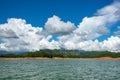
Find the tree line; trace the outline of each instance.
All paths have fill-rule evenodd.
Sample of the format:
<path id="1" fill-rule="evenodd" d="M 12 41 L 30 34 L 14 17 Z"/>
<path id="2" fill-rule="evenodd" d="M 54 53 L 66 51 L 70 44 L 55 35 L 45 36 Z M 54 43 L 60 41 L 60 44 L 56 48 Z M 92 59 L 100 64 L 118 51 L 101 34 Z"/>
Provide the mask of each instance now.
<path id="1" fill-rule="evenodd" d="M 120 53 L 117 53 L 105 51 L 87 51 L 89 52 L 85 51 L 81 52 L 82 51 L 72 50 L 42 50 L 34 52 L 29 52 L 22 54 L 15 54 L 11 53 L 5 54 L 0 54 L 0 57 L 3 58 L 11 58 L 26 57 L 46 57 L 51 58 L 55 57 L 68 58 L 93 58 L 106 57 L 110 57 L 115 58 L 120 57 Z"/>

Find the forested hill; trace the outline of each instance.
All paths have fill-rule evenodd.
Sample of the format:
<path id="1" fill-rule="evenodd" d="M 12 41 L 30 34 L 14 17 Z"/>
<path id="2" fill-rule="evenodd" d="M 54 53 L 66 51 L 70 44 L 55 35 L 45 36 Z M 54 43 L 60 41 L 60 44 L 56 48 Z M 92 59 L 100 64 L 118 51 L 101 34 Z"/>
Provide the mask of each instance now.
<path id="1" fill-rule="evenodd" d="M 96 51 L 84 52 L 84 51 L 70 50 L 41 50 L 39 51 L 33 52 L 29 52 L 22 54 L 14 54 L 10 53 L 6 54 L 0 54 L 0 57 L 4 57 L 2 58 L 6 57 L 10 57 L 8 58 L 13 57 L 17 57 L 15 58 L 20 57 L 46 57 L 51 58 L 55 57 L 68 58 L 92 58 L 107 57 L 111 57 L 115 58 L 120 57 L 120 53 L 116 53 L 105 51 L 100 52 Z"/>

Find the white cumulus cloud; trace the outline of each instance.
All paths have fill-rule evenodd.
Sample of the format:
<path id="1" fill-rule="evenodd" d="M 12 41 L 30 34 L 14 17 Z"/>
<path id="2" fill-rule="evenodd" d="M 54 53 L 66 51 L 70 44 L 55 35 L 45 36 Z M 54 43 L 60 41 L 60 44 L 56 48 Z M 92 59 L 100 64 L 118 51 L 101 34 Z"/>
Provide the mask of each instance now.
<path id="1" fill-rule="evenodd" d="M 85 41 L 74 43 L 76 42 L 71 41 L 67 41 L 64 43 L 63 44 L 65 49 L 72 50 L 77 50 L 92 51 L 105 51 L 116 52 L 120 52 L 120 38 L 115 36 L 112 36 L 106 40 L 102 41 L 104 42 L 100 42 L 97 40 L 93 40 L 95 41 L 91 40 Z"/>
<path id="2" fill-rule="evenodd" d="M 0 26 L 0 40 L 1 40 L 4 42 L 0 44 L 0 50 L 11 51 L 34 51 L 42 49 L 59 49 L 59 47 L 58 43 L 54 41 L 50 42 L 49 43 L 49 39 L 53 36 L 51 35 L 46 35 L 42 28 L 38 27 L 34 27 L 30 24 L 26 24 L 26 21 L 22 19 L 10 18 L 9 20 L 8 18 L 8 23 L 2 24 Z"/>
<path id="3" fill-rule="evenodd" d="M 48 20 L 45 24 L 45 28 L 49 33 L 54 34 L 66 34 L 72 32 L 75 28 L 75 27 L 74 23 L 72 23 L 69 21 L 65 22 L 60 20 L 62 19 L 60 18 L 59 17 L 54 15 L 53 17 L 49 18 L 48 19 Z"/>
<path id="4" fill-rule="evenodd" d="M 119 37 L 112 37 L 108 38 L 107 42 L 106 40 L 102 42 L 97 41 L 99 40 L 92 41 L 95 39 L 103 35 L 110 33 L 109 30 L 110 23 L 111 24 L 115 23 L 120 20 L 120 15 L 117 13 L 120 12 L 120 2 L 115 2 L 113 3 L 112 4 L 102 8 L 103 9 L 98 10 L 98 11 L 95 16 L 91 17 L 87 17 L 83 18 L 82 22 L 80 22 L 80 23 L 76 29 L 71 33 L 67 35 L 64 35 L 59 37 L 60 43 L 61 43 L 63 48 L 70 49 L 75 49 L 89 51 L 95 50 L 102 51 L 119 51 L 119 46 L 120 48 L 119 44 L 120 43 L 119 41 Z M 116 39 L 119 42 L 115 43 Z M 113 44 L 114 45 L 111 45 L 109 44 Z M 119 32 L 120 31 L 116 32 L 119 33 Z M 113 42 L 114 40 L 114 43 Z M 112 46 L 112 49 L 111 47 Z"/>
<path id="5" fill-rule="evenodd" d="M 115 2 L 110 5 L 106 6 L 101 9 L 99 9 L 95 15 L 91 17 L 84 17 L 77 27 L 75 27 L 74 23 L 72 23 L 69 21 L 65 22 L 60 19 L 59 17 L 54 15 L 53 17 L 49 18 L 45 24 L 45 29 L 44 29 L 41 27 L 34 27 L 30 24 L 27 24 L 25 20 L 23 19 L 12 18 L 8 19 L 7 23 L 1 24 L 0 25 L 0 51 L 35 51 L 43 49 L 60 49 L 62 48 L 70 50 L 76 50 L 95 51 L 103 51 L 120 52 L 120 27 L 118 27 L 118 31 L 114 32 L 116 35 L 113 36 L 113 35 L 107 39 L 100 42 L 97 38 L 103 35 L 109 34 L 111 30 L 110 29 L 109 27 L 120 20 L 120 2 Z M 59 40 L 55 40 L 56 37 Z M 62 34 L 60 35 L 56 35 L 56 34 Z M 56 36 L 55 35 L 55 39 L 54 36 L 55 34 Z"/>
<path id="6" fill-rule="evenodd" d="M 105 34 L 107 34 L 109 31 L 108 26 L 109 28 L 109 25 L 116 22 L 120 20 L 120 14 L 117 13 L 120 12 L 120 2 L 114 2 L 114 3 L 99 10 L 98 11 L 95 16 L 91 17 L 87 17 L 83 18 L 82 22 L 78 25 L 78 27 L 74 32 L 79 35 L 85 37 L 89 39 L 87 40 L 92 39 L 93 39 Z"/>

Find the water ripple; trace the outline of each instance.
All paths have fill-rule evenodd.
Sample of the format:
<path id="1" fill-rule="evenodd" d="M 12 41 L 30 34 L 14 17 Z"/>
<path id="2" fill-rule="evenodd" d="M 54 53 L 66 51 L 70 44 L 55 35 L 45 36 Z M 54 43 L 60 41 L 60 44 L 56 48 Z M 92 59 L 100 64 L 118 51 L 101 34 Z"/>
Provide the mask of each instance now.
<path id="1" fill-rule="evenodd" d="M 4 61 L 0 61 L 0 80 L 120 80 L 120 61 L 111 61 L 113 60 L 108 61 L 90 60 L 23 60 L 9 61 L 5 60 L 7 61 L 2 60 Z"/>

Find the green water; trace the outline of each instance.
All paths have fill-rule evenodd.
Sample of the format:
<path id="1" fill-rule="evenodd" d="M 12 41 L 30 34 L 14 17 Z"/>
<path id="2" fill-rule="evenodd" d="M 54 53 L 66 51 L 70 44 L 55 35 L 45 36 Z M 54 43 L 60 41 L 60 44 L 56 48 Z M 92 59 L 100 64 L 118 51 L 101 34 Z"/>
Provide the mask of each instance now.
<path id="1" fill-rule="evenodd" d="M 13 61 L 3 60 L 1 61 L 0 62 L 0 80 L 120 80 L 120 61 L 111 61 L 113 60 L 108 61 L 90 60 L 17 60 Z"/>

